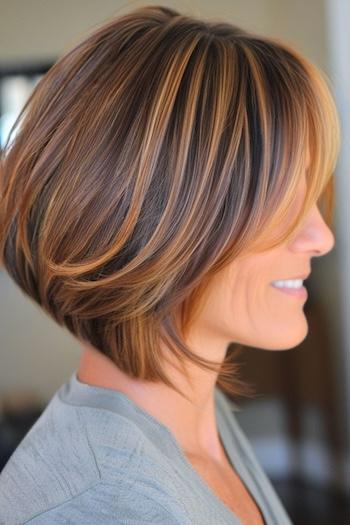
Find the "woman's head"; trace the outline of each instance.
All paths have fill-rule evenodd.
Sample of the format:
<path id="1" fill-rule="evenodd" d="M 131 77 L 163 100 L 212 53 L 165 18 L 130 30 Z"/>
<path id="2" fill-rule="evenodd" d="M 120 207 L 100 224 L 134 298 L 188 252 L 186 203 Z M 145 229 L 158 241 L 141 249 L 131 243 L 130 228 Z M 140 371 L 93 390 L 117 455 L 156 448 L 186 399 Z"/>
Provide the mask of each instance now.
<path id="1" fill-rule="evenodd" d="M 233 280 L 222 281 L 233 296 L 245 300 L 245 314 L 253 316 L 250 323 L 242 324 L 240 309 L 225 310 L 226 298 L 220 305 L 225 341 L 240 333 L 233 343 L 253 342 L 269 349 L 297 344 L 306 330 L 300 307 L 272 288 L 266 305 L 262 305 L 262 289 L 252 282 L 287 278 L 309 270 L 311 257 L 329 250 L 333 241 L 315 205 L 326 205 L 327 222 L 332 218 L 334 172 L 339 145 L 339 126 L 336 110 L 326 79 L 309 61 L 280 41 L 252 34 L 232 24 L 200 20 L 161 6 L 145 6 L 107 22 L 58 60 L 39 82 L 14 125 L 15 137 L 10 136 L 1 159 L 0 259 L 16 283 L 61 325 L 111 358 L 118 367 L 131 376 L 173 384 L 162 371 L 161 341 L 184 363 L 186 359 L 210 369 L 220 370 L 192 352 L 186 341 L 213 285 L 226 275 Z M 218 377 L 218 385 L 228 393 L 244 392 L 229 351 Z M 295 254 L 298 235 L 317 224 L 324 239 Z M 284 342 L 262 336 L 265 321 L 277 333 L 286 328 L 286 317 L 292 310 L 297 318 Z M 259 308 L 277 310 L 274 326 Z M 211 323 L 219 331 L 220 322 Z"/>

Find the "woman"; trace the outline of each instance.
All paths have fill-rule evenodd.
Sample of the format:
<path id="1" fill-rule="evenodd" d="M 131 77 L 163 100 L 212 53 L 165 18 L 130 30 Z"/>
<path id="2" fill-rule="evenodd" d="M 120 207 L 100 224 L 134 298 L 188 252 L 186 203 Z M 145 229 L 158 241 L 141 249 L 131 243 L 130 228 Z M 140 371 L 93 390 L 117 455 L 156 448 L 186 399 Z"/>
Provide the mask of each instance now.
<path id="1" fill-rule="evenodd" d="M 249 395 L 249 389 L 239 379 L 231 343 L 271 350 L 292 349 L 308 334 L 303 308 L 307 293 L 301 282 L 311 274 L 311 258 L 327 254 L 335 243 L 328 223 L 332 214 L 333 177 L 339 145 L 339 123 L 331 92 L 320 71 L 283 42 L 252 34 L 228 23 L 202 21 L 161 6 L 146 6 L 109 21 L 57 61 L 36 87 L 16 123 L 17 134 L 3 154 L 1 169 L 1 229 L 0 254 L 4 266 L 15 282 L 55 320 L 70 331 L 84 346 L 79 367 L 58 391 L 8 461 L 0 477 L 0 523 L 33 525 L 70 523 L 99 524 L 288 524 L 292 523 L 236 421 L 234 395 Z M 327 223 L 322 216 L 320 205 L 326 204 Z"/>

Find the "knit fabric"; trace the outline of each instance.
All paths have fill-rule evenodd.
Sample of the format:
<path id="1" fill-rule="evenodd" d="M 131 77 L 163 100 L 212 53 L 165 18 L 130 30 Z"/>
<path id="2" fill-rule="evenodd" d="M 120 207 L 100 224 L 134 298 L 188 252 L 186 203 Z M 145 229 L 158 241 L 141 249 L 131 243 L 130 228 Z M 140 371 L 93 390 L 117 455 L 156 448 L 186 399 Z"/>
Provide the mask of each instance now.
<path id="1" fill-rule="evenodd" d="M 80 382 L 75 370 L 70 378 L 57 390 L 40 416 L 13 453 L 0 474 L 0 525 L 79 525 L 130 525 L 153 524 L 184 525 L 243 525 L 238 517 L 224 504 L 192 466 L 171 431 L 121 392 Z M 293 525 L 268 478 L 259 464 L 252 448 L 238 423 L 235 413 L 239 408 L 216 386 L 215 391 L 216 418 L 221 441 L 234 468 L 257 503 L 267 525 Z"/>

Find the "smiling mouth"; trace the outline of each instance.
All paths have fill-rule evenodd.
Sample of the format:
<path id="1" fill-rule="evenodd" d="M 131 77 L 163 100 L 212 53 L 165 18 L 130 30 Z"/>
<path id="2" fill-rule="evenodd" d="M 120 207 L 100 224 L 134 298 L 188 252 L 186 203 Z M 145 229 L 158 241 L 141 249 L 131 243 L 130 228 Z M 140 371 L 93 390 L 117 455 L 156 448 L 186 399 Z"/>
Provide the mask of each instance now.
<path id="1" fill-rule="evenodd" d="M 297 298 L 306 300 L 308 298 L 308 294 L 307 290 L 304 286 L 296 287 L 280 286 L 276 286 L 272 284 L 272 287 L 277 291 L 279 291 L 290 296 L 296 297 Z"/>

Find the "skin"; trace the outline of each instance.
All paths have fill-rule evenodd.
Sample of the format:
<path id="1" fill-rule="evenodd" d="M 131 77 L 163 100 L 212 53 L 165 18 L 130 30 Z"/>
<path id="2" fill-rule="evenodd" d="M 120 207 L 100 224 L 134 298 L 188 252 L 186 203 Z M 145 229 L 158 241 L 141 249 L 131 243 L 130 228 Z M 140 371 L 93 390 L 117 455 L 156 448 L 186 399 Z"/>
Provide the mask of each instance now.
<path id="1" fill-rule="evenodd" d="M 304 221 L 289 241 L 275 248 L 236 260 L 214 276 L 200 314 L 193 325 L 187 342 L 193 351 L 209 359 L 223 361 L 229 343 L 235 342 L 267 350 L 279 350 L 292 348 L 301 343 L 308 333 L 308 327 L 303 308 L 305 300 L 286 294 L 272 287 L 271 281 L 292 278 L 310 272 L 312 258 L 326 255 L 334 246 L 334 236 L 324 221 L 316 205 L 310 209 Z M 92 347 L 84 343 L 77 375 L 81 382 L 121 391 L 170 430 L 187 456 L 193 461 L 209 460 L 218 466 L 227 465 L 227 459 L 218 434 L 215 412 L 214 391 L 217 374 L 193 366 L 189 366 L 193 388 L 187 383 L 182 373 L 175 367 L 170 353 L 164 348 L 164 355 L 169 356 L 164 369 L 176 384 L 192 398 L 192 404 L 164 384 L 146 382 L 130 378 L 122 372 L 106 357 Z M 305 179 L 300 182 L 296 199 L 295 214 L 303 198 L 305 191 Z M 291 217 L 286 217 L 286 223 L 279 226 L 285 228 Z"/>

